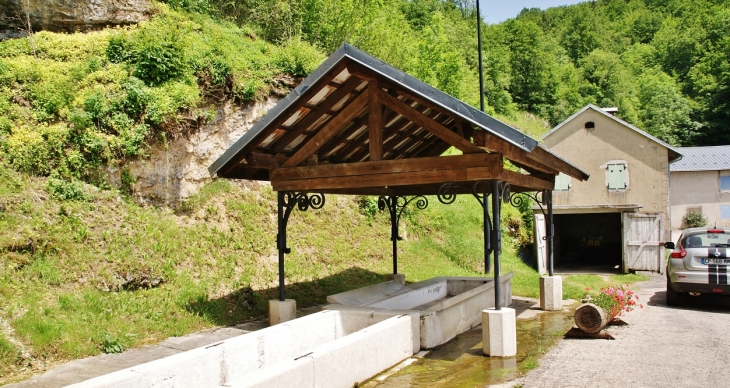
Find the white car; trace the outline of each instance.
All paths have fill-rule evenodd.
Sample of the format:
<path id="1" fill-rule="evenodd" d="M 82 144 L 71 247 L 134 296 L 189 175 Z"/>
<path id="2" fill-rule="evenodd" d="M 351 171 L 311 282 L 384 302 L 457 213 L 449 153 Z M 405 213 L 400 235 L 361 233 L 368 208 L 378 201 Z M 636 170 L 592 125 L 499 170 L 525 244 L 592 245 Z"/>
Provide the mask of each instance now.
<path id="1" fill-rule="evenodd" d="M 730 229 L 704 228 L 691 228 L 683 231 L 676 245 L 671 242 L 664 243 L 666 248 L 673 249 L 667 262 L 667 285 L 666 298 L 667 304 L 671 306 L 678 305 L 680 296 L 686 293 L 730 294 L 730 286 L 728 280 L 728 269 L 730 265 Z"/>

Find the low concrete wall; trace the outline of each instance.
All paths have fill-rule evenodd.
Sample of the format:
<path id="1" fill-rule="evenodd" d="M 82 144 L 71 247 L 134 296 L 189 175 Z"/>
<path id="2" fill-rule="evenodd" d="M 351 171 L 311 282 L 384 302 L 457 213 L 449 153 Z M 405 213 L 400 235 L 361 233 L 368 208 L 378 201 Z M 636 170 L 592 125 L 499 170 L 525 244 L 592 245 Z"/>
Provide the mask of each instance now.
<path id="1" fill-rule="evenodd" d="M 72 386 L 76 388 L 87 387 L 204 387 L 226 386 L 231 387 L 351 387 L 414 354 L 414 338 L 419 338 L 413 331 L 418 329 L 418 315 L 414 313 L 397 315 L 391 312 L 375 312 L 327 310 L 210 345 L 95 378 Z"/>

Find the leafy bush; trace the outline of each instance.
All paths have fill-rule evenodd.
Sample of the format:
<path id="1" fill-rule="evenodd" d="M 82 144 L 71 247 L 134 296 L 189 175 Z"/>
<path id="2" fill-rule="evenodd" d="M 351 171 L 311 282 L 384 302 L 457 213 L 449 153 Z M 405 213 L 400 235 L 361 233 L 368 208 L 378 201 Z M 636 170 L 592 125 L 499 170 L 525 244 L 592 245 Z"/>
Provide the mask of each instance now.
<path id="1" fill-rule="evenodd" d="M 77 180 L 74 179 L 66 180 L 60 178 L 52 177 L 47 180 L 46 191 L 55 198 L 61 200 L 85 200 L 86 196 L 83 190 L 83 184 Z"/>
<path id="2" fill-rule="evenodd" d="M 701 213 L 693 211 L 689 211 L 683 218 L 683 221 L 687 227 L 702 227 L 707 224 L 707 220 L 705 216 Z"/>
<path id="3" fill-rule="evenodd" d="M 49 192 L 63 198 L 76 198 L 80 192 L 75 187 L 83 181 L 104 186 L 97 169 L 112 162 L 123 166 L 128 158 L 142 157 L 158 139 L 175 137 L 190 122 L 206 121 L 213 117 L 207 97 L 215 92 L 217 99 L 231 97 L 245 102 L 266 96 L 284 74 L 306 76 L 324 57 L 310 44 L 295 40 L 281 47 L 256 39 L 249 28 L 242 28 L 201 15 L 181 13 L 159 4 L 159 13 L 149 21 L 132 26 L 82 34 L 37 33 L 35 53 L 25 39 L 10 39 L 0 43 L 0 158 L 17 171 L 56 178 L 48 187 Z M 183 0 L 170 3 L 181 9 L 207 8 L 206 0 L 194 1 Z"/>

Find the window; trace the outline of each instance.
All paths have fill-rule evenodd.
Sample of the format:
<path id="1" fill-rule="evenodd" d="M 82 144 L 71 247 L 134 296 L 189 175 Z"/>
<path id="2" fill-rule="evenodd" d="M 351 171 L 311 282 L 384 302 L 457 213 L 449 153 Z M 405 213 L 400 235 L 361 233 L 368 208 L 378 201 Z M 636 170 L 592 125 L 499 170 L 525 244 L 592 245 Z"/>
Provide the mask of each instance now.
<path id="1" fill-rule="evenodd" d="M 730 191 L 730 176 L 720 176 L 720 190 L 723 191 Z"/>
<path id="2" fill-rule="evenodd" d="M 609 190 L 625 190 L 628 186 L 628 180 L 627 167 L 626 163 L 608 163 L 606 169 L 607 167 L 607 186 Z"/>
<path id="3" fill-rule="evenodd" d="M 720 218 L 724 220 L 726 220 L 730 219 L 730 205 L 721 205 L 720 208 Z"/>
<path id="4" fill-rule="evenodd" d="M 569 191 L 571 186 L 570 181 L 571 183 L 571 177 L 562 173 L 558 173 L 560 174 L 555 177 L 555 180 L 554 191 Z"/>

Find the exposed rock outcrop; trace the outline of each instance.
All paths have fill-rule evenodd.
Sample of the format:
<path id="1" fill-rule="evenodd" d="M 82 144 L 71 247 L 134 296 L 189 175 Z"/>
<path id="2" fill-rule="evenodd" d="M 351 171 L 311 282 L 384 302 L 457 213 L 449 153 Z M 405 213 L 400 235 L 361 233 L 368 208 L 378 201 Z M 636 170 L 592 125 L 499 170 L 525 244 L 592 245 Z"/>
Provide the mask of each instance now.
<path id="1" fill-rule="evenodd" d="M 0 0 L 0 39 L 25 36 L 28 34 L 27 20 L 29 20 L 33 32 L 44 30 L 55 32 L 70 32 L 95 30 L 110 26 L 135 24 L 141 21 L 149 19 L 152 7 L 149 0 Z"/>
<path id="2" fill-rule="evenodd" d="M 202 186 L 211 181 L 207 168 L 245 133 L 250 129 L 252 125 L 277 103 L 278 99 L 271 98 L 264 101 L 253 103 L 245 107 L 241 107 L 229 102 L 218 109 L 216 119 L 187 136 L 182 136 L 170 141 L 165 145 L 159 144 L 150 151 L 149 158 L 128 163 L 129 174 L 135 181 L 132 188 L 133 197 L 136 202 L 150 205 L 177 207 L 185 199 L 197 193 Z M 109 170 L 109 175 L 114 186 L 121 187 L 121 170 Z"/>

